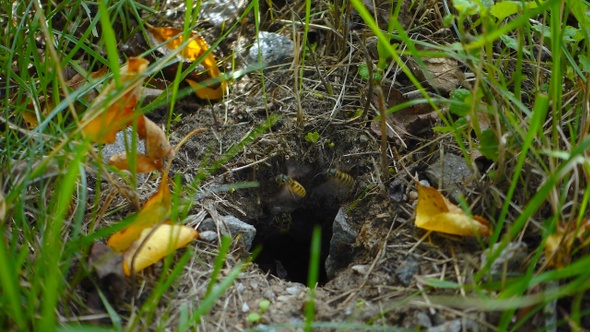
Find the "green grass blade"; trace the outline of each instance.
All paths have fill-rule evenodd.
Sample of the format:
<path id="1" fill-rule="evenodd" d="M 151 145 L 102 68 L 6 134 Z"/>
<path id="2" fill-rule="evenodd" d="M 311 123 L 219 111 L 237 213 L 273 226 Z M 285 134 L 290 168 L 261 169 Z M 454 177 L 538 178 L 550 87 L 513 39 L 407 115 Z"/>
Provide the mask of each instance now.
<path id="1" fill-rule="evenodd" d="M 102 34 L 103 40 L 107 53 L 110 68 L 113 74 L 114 79 L 117 87 L 121 87 L 120 70 L 116 36 L 110 19 L 110 15 L 107 9 L 107 1 L 105 0 L 103 1 L 99 1 L 99 14 L 102 30 Z"/>
<path id="2" fill-rule="evenodd" d="M 64 277 L 64 267 L 61 263 L 64 246 L 62 235 L 62 228 L 76 188 L 79 174 L 85 159 L 88 147 L 82 143 L 74 153 L 72 161 L 64 176 L 58 183 L 56 188 L 60 188 L 55 193 L 49 206 L 52 208 L 48 216 L 48 221 L 43 239 L 43 250 L 40 261 L 36 263 L 40 269 L 36 275 L 37 281 L 41 283 L 43 288 L 41 314 L 41 319 L 38 326 L 40 330 L 50 331 L 55 330 L 56 325 L 55 310 L 63 287 Z"/>
<path id="3" fill-rule="evenodd" d="M 210 279 L 209 284 L 207 288 L 206 295 L 207 296 L 212 292 L 217 282 L 217 279 L 224 265 L 226 256 L 229 250 L 231 243 L 231 238 L 224 236 L 219 247 L 219 253 L 216 257 L 213 270 Z"/>
<path id="4" fill-rule="evenodd" d="M 317 283 L 319 279 L 319 274 L 321 250 L 321 227 L 316 226 L 313 232 L 310 251 L 310 256 L 308 278 L 307 285 L 309 289 L 309 296 L 305 306 L 305 331 L 312 331 L 312 325 L 315 315 L 315 288 L 317 287 Z"/>
<path id="5" fill-rule="evenodd" d="M 4 313 L 12 320 L 21 331 L 27 330 L 27 323 L 23 314 L 22 307 L 22 303 L 20 291 L 21 288 L 18 282 L 18 273 L 19 269 L 12 263 L 13 259 L 6 248 L 6 244 L 3 236 L 0 242 L 0 281 L 2 285 L 2 289 L 0 292 L 2 294 L 3 308 Z M 4 227 L 0 227 L 0 231 L 5 235 Z"/>

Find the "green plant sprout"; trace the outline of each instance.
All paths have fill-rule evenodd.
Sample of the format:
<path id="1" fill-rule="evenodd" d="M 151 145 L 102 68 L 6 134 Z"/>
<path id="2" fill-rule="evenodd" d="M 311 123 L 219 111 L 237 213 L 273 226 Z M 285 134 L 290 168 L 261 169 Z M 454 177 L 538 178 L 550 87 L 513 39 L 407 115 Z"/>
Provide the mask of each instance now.
<path id="1" fill-rule="evenodd" d="M 261 300 L 259 304 L 259 311 L 250 313 L 247 317 L 247 321 L 252 324 L 256 324 L 261 322 L 262 318 L 262 316 L 266 311 L 270 305 L 270 301 L 268 300 Z"/>
<path id="2" fill-rule="evenodd" d="M 304 139 L 308 142 L 314 144 L 318 142 L 320 138 L 320 134 L 316 131 L 312 132 L 308 132 L 305 137 Z"/>

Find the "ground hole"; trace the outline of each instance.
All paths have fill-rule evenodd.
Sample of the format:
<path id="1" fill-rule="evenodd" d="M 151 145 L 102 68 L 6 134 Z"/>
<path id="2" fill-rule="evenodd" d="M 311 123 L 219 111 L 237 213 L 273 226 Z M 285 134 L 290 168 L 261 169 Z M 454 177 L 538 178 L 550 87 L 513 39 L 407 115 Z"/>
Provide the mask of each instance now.
<path id="1" fill-rule="evenodd" d="M 260 246 L 261 250 L 255 261 L 263 271 L 268 272 L 282 279 L 306 284 L 308 279 L 311 241 L 314 227 L 320 227 L 322 233 L 320 263 L 320 272 L 318 278 L 319 285 L 325 284 L 328 280 L 325 268 L 325 263 L 332 235 L 332 225 L 338 210 L 338 206 L 328 207 L 320 205 L 312 207 L 300 207 L 290 213 L 291 217 L 289 225 L 285 225 L 286 221 L 279 219 L 284 215 L 272 214 L 265 215 L 258 223 L 269 226 L 257 233 L 253 248 Z"/>

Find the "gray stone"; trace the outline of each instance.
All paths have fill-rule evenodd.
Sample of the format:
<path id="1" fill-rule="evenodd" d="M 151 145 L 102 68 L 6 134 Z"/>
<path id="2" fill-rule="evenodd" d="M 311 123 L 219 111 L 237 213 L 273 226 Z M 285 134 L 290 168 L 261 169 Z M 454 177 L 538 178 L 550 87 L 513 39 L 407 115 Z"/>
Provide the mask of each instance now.
<path id="1" fill-rule="evenodd" d="M 428 328 L 432 327 L 432 323 L 429 317 L 426 313 L 420 311 L 416 311 L 414 315 L 415 318 L 417 323 L 418 323 L 421 328 Z"/>
<path id="2" fill-rule="evenodd" d="M 303 289 L 301 285 L 297 285 L 295 286 L 291 286 L 286 288 L 286 292 L 290 294 L 291 295 L 298 295 Z"/>
<path id="3" fill-rule="evenodd" d="M 444 324 L 433 327 L 428 328 L 427 331 L 430 332 L 460 332 L 462 328 L 461 320 L 453 320 L 445 323 Z"/>
<path id="4" fill-rule="evenodd" d="M 249 51 L 249 60 L 253 63 L 261 62 L 268 66 L 289 62 L 294 53 L 294 43 L 288 38 L 276 33 L 260 31 L 257 37 Z M 259 53 L 260 55 L 260 62 L 259 59 Z"/>
<path id="5" fill-rule="evenodd" d="M 199 232 L 199 239 L 209 242 L 213 242 L 217 240 L 217 233 L 213 231 L 202 231 L 204 232 Z"/>
<path id="6" fill-rule="evenodd" d="M 334 220 L 333 227 L 333 234 L 330 243 L 329 254 L 326 259 L 325 266 L 328 278 L 332 279 L 335 275 L 336 271 L 345 267 L 352 258 L 353 250 L 353 246 L 357 238 L 357 234 L 348 222 L 346 216 L 346 207 L 341 207 L 338 212 Z"/>
<path id="7" fill-rule="evenodd" d="M 410 256 L 396 268 L 395 273 L 401 283 L 405 286 L 409 286 L 411 283 L 414 275 L 416 275 L 419 271 L 419 265 L 414 257 Z"/>
<path id="8" fill-rule="evenodd" d="M 125 133 L 122 131 L 117 132 L 115 142 L 112 144 L 105 144 L 102 149 L 102 156 L 105 163 L 108 163 L 109 159 L 114 155 L 120 154 L 126 151 L 125 148 L 126 144 L 124 139 L 127 138 L 127 143 L 130 148 L 131 146 L 133 132 L 132 128 L 127 128 Z M 145 154 L 145 148 L 144 141 L 137 138 L 137 149 L 138 153 Z"/>
<path id="9" fill-rule="evenodd" d="M 232 236 L 239 234 L 241 235 L 241 241 L 245 248 L 245 249 L 249 251 L 253 242 L 254 238 L 256 234 L 256 228 L 249 224 L 244 222 L 237 218 L 233 216 L 223 216 L 223 219 Z"/>
<path id="10" fill-rule="evenodd" d="M 199 226 L 199 231 L 214 231 L 216 230 L 216 226 L 214 220 L 211 218 L 205 218 Z"/>
<path id="11" fill-rule="evenodd" d="M 431 165 L 426 171 L 426 176 L 432 184 L 432 187 L 437 188 L 442 188 L 449 192 L 452 199 L 458 202 L 463 189 L 465 189 L 469 182 L 474 179 L 474 174 L 471 169 L 462 156 L 458 156 L 453 154 L 447 153 Z"/>
<path id="12" fill-rule="evenodd" d="M 364 276 L 365 275 L 369 272 L 370 268 L 370 266 L 368 265 L 355 265 L 350 269 L 355 272 L 359 274 Z"/>
<path id="13" fill-rule="evenodd" d="M 228 26 L 235 22 L 236 20 L 250 2 L 245 0 L 215 0 L 213 1 L 203 1 L 201 5 L 200 14 L 200 19 L 210 23 L 216 27 Z"/>
<path id="14" fill-rule="evenodd" d="M 527 265 L 523 263 L 528 254 L 528 247 L 526 243 L 522 242 L 510 242 L 503 250 L 493 263 L 491 264 L 489 272 L 493 281 L 497 281 L 502 279 L 504 275 L 513 276 L 521 274 L 527 266 Z M 488 256 L 492 253 L 496 251 L 500 244 L 501 243 L 496 243 L 491 250 L 487 250 L 482 253 L 481 265 L 482 269 L 486 264 L 488 260 Z"/>

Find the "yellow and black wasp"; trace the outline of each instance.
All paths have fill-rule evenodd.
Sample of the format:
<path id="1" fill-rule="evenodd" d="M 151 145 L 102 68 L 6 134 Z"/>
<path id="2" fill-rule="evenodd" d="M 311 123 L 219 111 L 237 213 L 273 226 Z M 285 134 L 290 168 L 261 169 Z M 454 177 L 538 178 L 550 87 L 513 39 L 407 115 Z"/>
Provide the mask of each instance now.
<path id="1" fill-rule="evenodd" d="M 355 185 L 355 181 L 353 177 L 343 171 L 339 170 L 335 168 L 330 168 L 316 175 L 316 177 L 321 175 L 327 180 L 316 188 L 313 192 L 320 197 L 333 197 L 339 200 L 345 199 L 352 191 Z"/>
<path id="2" fill-rule="evenodd" d="M 298 182 L 289 176 L 284 174 L 279 174 L 275 179 L 276 182 L 287 190 L 294 199 L 300 199 L 306 197 L 306 189 Z"/>
<path id="3" fill-rule="evenodd" d="M 334 179 L 337 184 L 344 187 L 350 188 L 354 187 L 355 182 L 354 178 L 350 175 L 344 172 L 334 168 L 330 168 L 323 172 L 323 174 L 327 177 L 331 179 Z"/>

